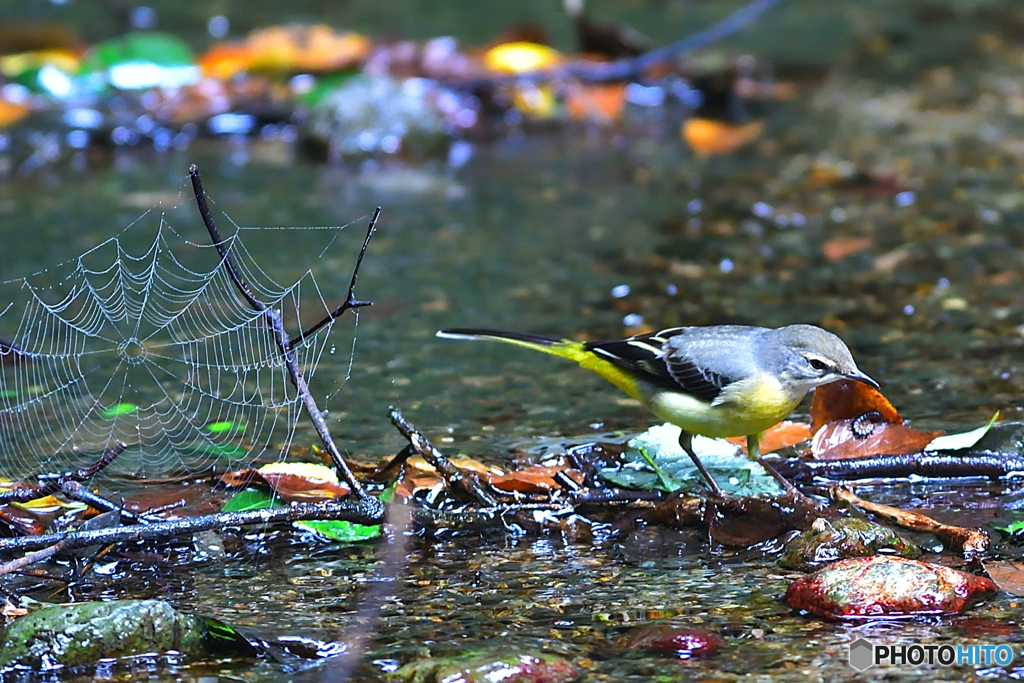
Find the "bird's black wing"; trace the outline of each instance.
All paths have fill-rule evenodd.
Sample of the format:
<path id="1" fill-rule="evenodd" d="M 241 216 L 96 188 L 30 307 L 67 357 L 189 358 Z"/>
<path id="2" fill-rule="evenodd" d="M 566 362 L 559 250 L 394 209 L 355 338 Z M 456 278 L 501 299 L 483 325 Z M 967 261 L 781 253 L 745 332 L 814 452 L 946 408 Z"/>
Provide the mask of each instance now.
<path id="1" fill-rule="evenodd" d="M 684 332 L 686 328 L 671 328 L 659 332 L 640 335 L 621 340 L 588 342 L 585 346 L 588 350 L 621 367 L 639 374 L 646 380 L 670 391 L 679 391 L 710 402 L 716 399 L 733 380 L 698 366 L 690 359 L 676 352 L 668 354 L 667 340 Z"/>

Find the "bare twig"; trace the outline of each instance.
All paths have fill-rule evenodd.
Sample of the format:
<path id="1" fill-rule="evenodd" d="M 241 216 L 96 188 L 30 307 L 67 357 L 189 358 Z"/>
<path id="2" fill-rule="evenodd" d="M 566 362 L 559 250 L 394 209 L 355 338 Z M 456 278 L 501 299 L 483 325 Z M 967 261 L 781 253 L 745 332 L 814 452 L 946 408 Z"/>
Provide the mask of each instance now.
<path id="1" fill-rule="evenodd" d="M 15 503 L 27 503 L 59 492 L 71 499 L 79 501 L 103 512 L 116 510 L 124 520 L 134 523 L 147 523 L 146 519 L 109 500 L 90 490 L 81 484 L 90 479 L 114 461 L 128 446 L 120 441 L 116 446 L 102 456 L 97 462 L 71 473 L 42 475 L 37 478 L 44 484 L 36 486 L 28 486 L 0 492 L 0 504 Z"/>
<path id="2" fill-rule="evenodd" d="M 988 550 L 990 540 L 987 533 L 979 528 L 971 529 L 943 524 L 927 516 L 893 507 L 863 500 L 844 487 L 832 486 L 829 490 L 831 499 L 845 502 L 909 530 L 934 533 L 950 548 L 967 555 L 982 554 Z"/>
<path id="3" fill-rule="evenodd" d="M 62 548 L 67 550 L 95 545 L 171 538 L 176 536 L 193 534 L 200 531 L 235 526 L 261 526 L 305 520 L 341 520 L 368 525 L 380 524 L 383 517 L 383 504 L 370 495 L 369 499 L 377 504 L 371 507 L 364 501 L 335 500 L 312 503 L 298 503 L 280 508 L 221 513 L 142 525 L 120 526 L 90 531 L 77 531 L 25 537 L 0 539 L 0 552 L 22 552 L 31 551 L 62 543 Z"/>
<path id="4" fill-rule="evenodd" d="M 299 366 L 292 341 L 285 330 L 283 320 L 280 312 L 268 307 L 255 296 L 236 267 L 230 251 L 221 237 L 209 209 L 197 165 L 190 166 L 190 176 L 199 212 L 227 271 L 237 288 L 253 309 L 263 315 L 274 334 L 274 338 L 288 371 L 291 380 L 296 389 L 325 449 L 331 458 L 339 473 L 349 486 L 355 497 L 366 503 L 368 510 L 373 509 L 378 521 L 383 513 L 383 505 L 368 494 L 353 473 L 334 442 L 324 416 L 311 393 Z M 379 210 L 375 214 L 355 268 L 349 290 L 350 301 L 346 301 L 347 307 L 343 304 L 338 315 L 357 305 L 367 305 L 366 302 L 351 302 L 352 292 L 362 256 L 372 232 Z"/>
<path id="5" fill-rule="evenodd" d="M 645 71 L 656 65 L 673 61 L 686 54 L 708 46 L 748 26 L 767 10 L 777 4 L 781 0 L 754 0 L 712 26 L 669 45 L 646 53 L 641 56 L 604 63 L 581 61 L 565 64 L 552 68 L 506 76 L 477 77 L 466 79 L 451 79 L 445 82 L 453 87 L 470 88 L 495 85 L 557 81 L 572 79 L 589 83 L 631 80 L 642 76 Z"/>
<path id="6" fill-rule="evenodd" d="M 61 541 L 53 545 L 34 552 L 29 553 L 23 556 L 0 565 L 0 576 L 21 570 L 30 565 L 48 558 L 63 550 L 65 547 Z"/>
<path id="7" fill-rule="evenodd" d="M 399 409 L 391 406 L 388 412 L 393 424 L 404 437 L 409 440 L 411 445 L 431 466 L 435 468 L 452 490 L 459 490 L 469 495 L 479 504 L 486 507 L 492 507 L 498 505 L 498 499 L 490 493 L 474 474 L 463 471 L 456 467 L 420 432 L 406 420 Z"/>
<path id="8" fill-rule="evenodd" d="M 306 330 L 302 331 L 298 336 L 289 341 L 289 348 L 294 348 L 304 343 L 305 339 L 313 335 L 323 327 L 342 315 L 346 310 L 372 306 L 372 302 L 356 300 L 354 296 L 354 290 L 359 270 L 373 234 L 382 208 L 378 206 L 372 216 L 362 245 L 352 272 L 351 278 L 345 302 L 321 320 Z"/>

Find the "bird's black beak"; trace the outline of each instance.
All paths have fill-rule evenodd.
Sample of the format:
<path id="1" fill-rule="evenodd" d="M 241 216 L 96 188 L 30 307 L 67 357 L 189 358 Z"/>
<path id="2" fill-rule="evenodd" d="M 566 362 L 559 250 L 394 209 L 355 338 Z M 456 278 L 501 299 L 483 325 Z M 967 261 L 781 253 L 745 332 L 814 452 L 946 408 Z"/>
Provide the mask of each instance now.
<path id="1" fill-rule="evenodd" d="M 868 385 L 876 390 L 880 388 L 880 384 L 862 372 L 858 368 L 844 373 L 844 376 L 848 379 L 860 382 Z"/>

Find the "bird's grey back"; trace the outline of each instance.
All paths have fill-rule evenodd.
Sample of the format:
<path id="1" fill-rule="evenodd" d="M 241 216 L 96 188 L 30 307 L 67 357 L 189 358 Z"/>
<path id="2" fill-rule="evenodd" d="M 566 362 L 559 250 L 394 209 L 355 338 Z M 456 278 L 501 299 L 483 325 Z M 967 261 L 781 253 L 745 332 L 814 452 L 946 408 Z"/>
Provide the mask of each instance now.
<path id="1" fill-rule="evenodd" d="M 774 340 L 773 335 L 778 331 L 759 327 L 732 325 L 709 327 L 686 327 L 668 339 L 665 346 L 667 352 L 676 357 L 696 360 L 702 369 L 721 377 L 730 383 L 749 375 L 752 368 L 764 368 L 772 371 L 780 362 L 776 343 L 763 343 Z"/>

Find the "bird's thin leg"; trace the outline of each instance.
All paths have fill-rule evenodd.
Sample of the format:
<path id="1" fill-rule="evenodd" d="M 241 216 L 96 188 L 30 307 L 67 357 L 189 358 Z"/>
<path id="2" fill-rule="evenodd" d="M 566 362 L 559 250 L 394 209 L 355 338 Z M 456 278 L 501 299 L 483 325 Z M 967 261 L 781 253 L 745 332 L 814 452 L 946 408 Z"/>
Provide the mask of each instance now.
<path id="1" fill-rule="evenodd" d="M 792 484 L 772 466 L 765 461 L 761 456 L 760 447 L 760 442 L 763 432 L 746 436 L 747 444 L 747 450 L 748 456 L 759 464 L 788 492 L 796 489 Z"/>
<path id="2" fill-rule="evenodd" d="M 706 468 L 693 451 L 691 443 L 693 435 L 682 429 L 679 439 L 679 443 L 682 449 L 687 453 L 711 490 L 714 496 L 721 498 L 726 497 L 724 491 L 719 487 Z"/>

